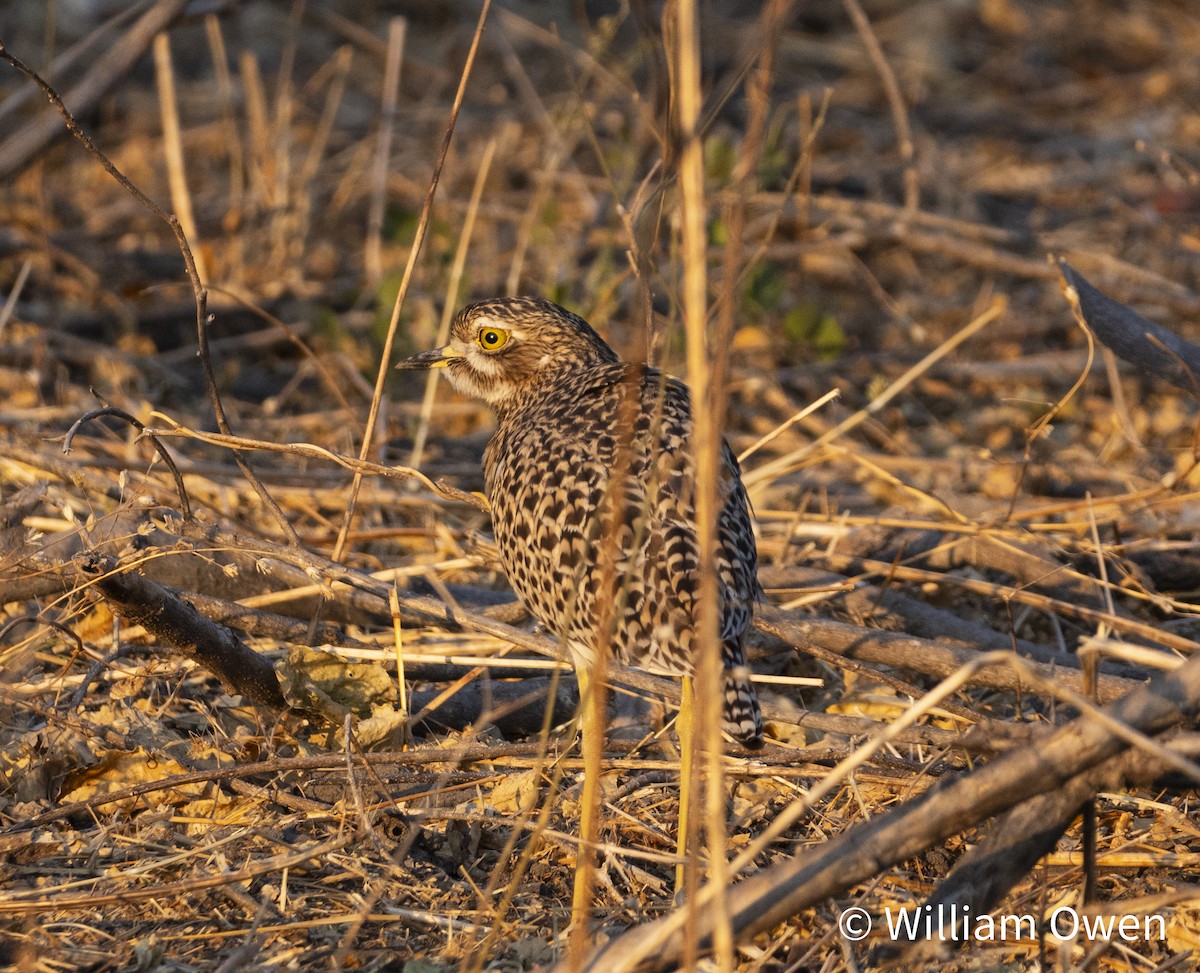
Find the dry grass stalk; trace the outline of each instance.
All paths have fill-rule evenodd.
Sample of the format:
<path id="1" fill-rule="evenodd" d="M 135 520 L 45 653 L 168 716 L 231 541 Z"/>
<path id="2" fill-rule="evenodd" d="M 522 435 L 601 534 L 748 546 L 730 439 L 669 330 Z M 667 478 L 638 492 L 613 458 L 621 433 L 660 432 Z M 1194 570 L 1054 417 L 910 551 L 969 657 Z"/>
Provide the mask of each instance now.
<path id="1" fill-rule="evenodd" d="M 695 718 L 686 734 L 681 731 L 682 764 L 678 850 L 685 861 L 676 883 L 685 898 L 684 911 L 690 925 L 696 922 L 695 910 L 702 875 L 694 848 L 703 820 L 708 854 L 708 878 L 719 891 L 714 904 L 717 961 L 723 971 L 733 967 L 733 941 L 724 904 L 726 827 L 720 735 L 722 697 L 716 564 L 717 493 L 721 462 L 721 441 L 711 369 L 711 349 L 708 332 L 707 215 L 704 184 L 703 143 L 699 127 L 702 98 L 700 86 L 700 27 L 695 2 L 680 0 L 663 15 L 672 19 L 667 51 L 674 67 L 671 92 L 676 121 L 673 137 L 679 141 L 679 180 L 681 197 L 682 313 L 686 339 L 687 373 L 693 409 L 692 447 L 695 473 L 694 499 L 701 570 L 695 636 L 699 652 L 695 665 L 694 702 L 688 686 L 683 699 L 687 716 L 695 705 Z M 703 808 L 703 818 L 693 818 L 686 811 Z"/>

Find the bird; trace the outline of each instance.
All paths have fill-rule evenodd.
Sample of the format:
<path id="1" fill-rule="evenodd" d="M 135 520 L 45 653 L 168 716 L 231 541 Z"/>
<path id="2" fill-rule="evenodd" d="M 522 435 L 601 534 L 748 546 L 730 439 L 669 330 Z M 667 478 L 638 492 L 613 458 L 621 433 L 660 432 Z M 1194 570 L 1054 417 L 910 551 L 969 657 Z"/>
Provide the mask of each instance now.
<path id="1" fill-rule="evenodd" d="M 624 362 L 583 318 L 550 301 L 533 297 L 502 297 L 468 304 L 452 319 L 448 344 L 399 362 L 400 369 L 443 369 L 457 391 L 484 401 L 496 414 L 496 427 L 483 456 L 484 483 L 500 559 L 509 582 L 534 618 L 563 642 L 583 686 L 605 648 L 615 662 L 665 676 L 692 676 L 701 650 L 697 630 L 701 567 L 695 505 L 695 471 L 690 442 L 694 422 L 686 384 L 646 364 Z M 715 562 L 723 683 L 723 730 L 749 750 L 763 746 L 762 716 L 745 657 L 744 636 L 761 592 L 750 506 L 735 454 L 722 439 L 715 538 Z"/>

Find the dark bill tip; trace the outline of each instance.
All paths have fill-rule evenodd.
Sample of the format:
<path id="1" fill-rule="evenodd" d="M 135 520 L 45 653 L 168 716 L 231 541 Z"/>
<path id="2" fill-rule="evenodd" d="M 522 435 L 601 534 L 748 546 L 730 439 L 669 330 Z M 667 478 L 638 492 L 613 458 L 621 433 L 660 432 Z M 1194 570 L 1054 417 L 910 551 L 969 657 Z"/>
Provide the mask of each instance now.
<path id="1" fill-rule="evenodd" d="M 437 368 L 446 366 L 453 356 L 447 354 L 448 349 L 442 348 L 427 351 L 401 361 L 396 364 L 394 368 L 406 370 Z"/>

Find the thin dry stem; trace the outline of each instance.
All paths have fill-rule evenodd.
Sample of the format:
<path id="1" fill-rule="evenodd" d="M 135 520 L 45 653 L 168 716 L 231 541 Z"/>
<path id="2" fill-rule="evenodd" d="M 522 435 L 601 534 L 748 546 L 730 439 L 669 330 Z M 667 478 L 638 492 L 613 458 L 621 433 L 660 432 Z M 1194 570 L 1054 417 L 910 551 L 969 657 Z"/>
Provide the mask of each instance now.
<path id="1" fill-rule="evenodd" d="M 702 100 L 700 85 L 700 28 L 694 0 L 679 0 L 675 10 L 676 65 L 673 90 L 678 120 L 683 269 L 682 311 L 687 342 L 687 372 L 693 407 L 692 449 L 695 467 L 694 493 L 700 573 L 695 639 L 699 651 L 695 667 L 698 733 L 686 743 L 697 748 L 695 765 L 704 767 L 704 791 L 697 780 L 680 781 L 690 798 L 704 794 L 704 801 L 689 799 L 686 805 L 703 807 L 708 849 L 708 881 L 722 891 L 726 886 L 725 849 L 727 842 L 724 778 L 719 729 L 722 719 L 721 663 L 718 610 L 718 582 L 715 571 L 721 445 L 707 325 L 707 209 L 705 201 L 703 145 L 698 130 Z M 733 939 L 723 891 L 710 906 L 714 910 L 717 964 L 724 971 L 733 968 Z M 693 866 L 685 869 L 685 915 L 695 916 L 699 873 Z M 680 828 L 690 840 L 694 822 L 680 820 Z"/>
<path id="2" fill-rule="evenodd" d="M 391 354 L 403 308 L 422 246 L 427 232 L 437 188 L 446 159 L 492 0 L 483 0 L 479 16 L 462 72 L 428 188 L 423 202 L 411 248 L 393 307 L 382 349 L 371 405 L 364 430 L 359 459 L 364 462 L 374 447 L 375 435 L 384 388 L 391 362 Z M 333 560 L 340 560 L 345 553 L 361 487 L 361 474 L 356 472 L 351 487 L 342 524 L 334 549 Z"/>
<path id="3" fill-rule="evenodd" d="M 174 72 L 171 56 L 169 35 L 165 32 L 157 35 L 153 43 L 153 49 L 163 129 L 163 140 L 172 205 L 179 220 L 181 230 L 191 244 L 198 244 L 199 240 L 185 168 L 183 143 L 178 111 Z M 202 250 L 194 249 L 197 274 L 202 282 L 206 282 L 208 277 Z"/>

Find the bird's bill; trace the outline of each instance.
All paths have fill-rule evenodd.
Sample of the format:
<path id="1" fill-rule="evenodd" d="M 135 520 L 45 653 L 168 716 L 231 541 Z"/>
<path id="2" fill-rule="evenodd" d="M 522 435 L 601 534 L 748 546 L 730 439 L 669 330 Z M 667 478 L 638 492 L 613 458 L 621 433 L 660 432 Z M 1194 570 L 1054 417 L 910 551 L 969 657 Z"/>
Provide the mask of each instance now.
<path id="1" fill-rule="evenodd" d="M 401 361 L 395 367 L 399 369 L 419 369 L 442 368 L 446 367 L 452 359 L 461 357 L 460 353 L 456 351 L 449 345 L 442 348 L 430 350 Z"/>

